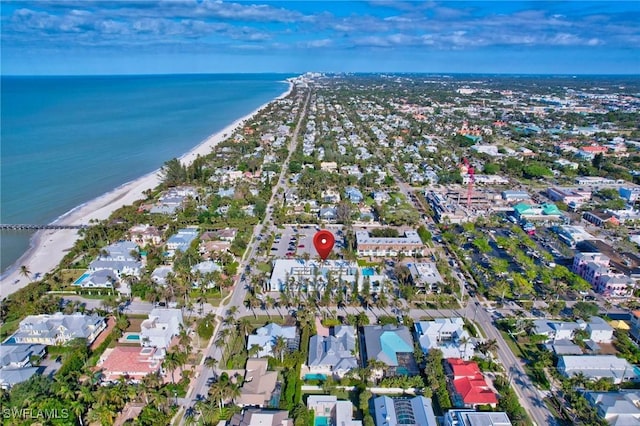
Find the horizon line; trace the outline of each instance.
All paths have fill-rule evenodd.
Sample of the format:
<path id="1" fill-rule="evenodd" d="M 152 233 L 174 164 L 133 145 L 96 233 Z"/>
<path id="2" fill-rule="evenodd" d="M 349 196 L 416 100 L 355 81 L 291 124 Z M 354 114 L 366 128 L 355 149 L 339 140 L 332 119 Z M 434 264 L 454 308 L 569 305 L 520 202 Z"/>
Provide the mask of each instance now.
<path id="1" fill-rule="evenodd" d="M 436 72 L 422 71 L 310 71 L 299 72 L 201 72 L 183 72 L 133 73 L 118 73 L 106 74 L 98 73 L 76 74 L 55 73 L 47 74 L 8 74 L 0 73 L 0 77 L 102 77 L 167 76 L 224 75 L 266 75 L 270 74 L 293 75 L 303 75 L 309 73 L 314 73 L 330 75 L 422 75 L 443 76 L 452 75 L 503 76 L 547 76 L 570 77 L 587 76 L 640 77 L 640 73 L 576 73 L 540 72 L 536 73 L 520 72 L 451 72 L 438 71 Z"/>

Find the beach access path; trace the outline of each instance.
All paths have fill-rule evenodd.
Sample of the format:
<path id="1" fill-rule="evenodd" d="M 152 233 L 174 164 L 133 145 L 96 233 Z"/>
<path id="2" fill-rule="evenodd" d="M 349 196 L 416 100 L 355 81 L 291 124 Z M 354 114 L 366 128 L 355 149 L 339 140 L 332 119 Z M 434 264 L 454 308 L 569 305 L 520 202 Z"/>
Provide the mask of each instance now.
<path id="1" fill-rule="evenodd" d="M 79 236 L 77 229 L 63 229 L 61 230 L 45 230 L 37 231 L 31 241 L 31 248 L 0 278 L 0 300 L 19 290 L 35 280 L 56 269 L 65 255 L 73 246 Z M 88 225 L 93 220 L 106 220 L 115 210 L 145 198 L 145 191 L 156 188 L 161 182 L 161 174 L 159 169 L 155 171 L 123 185 L 86 203 L 72 210 L 54 223 L 69 225 Z M 288 96 L 293 91 L 293 83 L 289 80 L 289 86 L 286 92 L 275 99 L 260 106 L 245 116 L 240 118 L 216 133 L 210 136 L 180 158 L 182 164 L 190 164 L 199 156 L 206 156 L 222 141 L 272 102 Z M 25 266 L 31 274 L 28 278 L 21 274 L 21 266 Z"/>

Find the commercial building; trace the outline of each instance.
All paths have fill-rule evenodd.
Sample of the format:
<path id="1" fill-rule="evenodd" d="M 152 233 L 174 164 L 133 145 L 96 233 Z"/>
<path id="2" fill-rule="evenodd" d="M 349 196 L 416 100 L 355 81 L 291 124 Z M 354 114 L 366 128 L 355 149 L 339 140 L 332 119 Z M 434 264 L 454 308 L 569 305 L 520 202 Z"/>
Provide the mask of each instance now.
<path id="1" fill-rule="evenodd" d="M 400 254 L 407 256 L 422 256 L 425 252 L 425 247 L 417 232 L 410 230 L 405 232 L 403 237 L 374 237 L 370 236 L 369 231 L 356 231 L 356 239 L 358 256 L 385 257 L 391 257 Z"/>

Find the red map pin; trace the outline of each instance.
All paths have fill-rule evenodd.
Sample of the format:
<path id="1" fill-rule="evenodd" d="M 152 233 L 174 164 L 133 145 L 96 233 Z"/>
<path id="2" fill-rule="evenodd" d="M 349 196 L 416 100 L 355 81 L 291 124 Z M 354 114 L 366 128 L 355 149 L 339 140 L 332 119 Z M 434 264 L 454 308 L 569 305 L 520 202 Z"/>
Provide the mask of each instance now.
<path id="1" fill-rule="evenodd" d="M 322 260 L 326 260 L 333 247 L 335 242 L 335 238 L 333 234 L 329 231 L 324 229 L 319 231 L 314 235 L 313 239 L 313 243 L 316 249 Z"/>

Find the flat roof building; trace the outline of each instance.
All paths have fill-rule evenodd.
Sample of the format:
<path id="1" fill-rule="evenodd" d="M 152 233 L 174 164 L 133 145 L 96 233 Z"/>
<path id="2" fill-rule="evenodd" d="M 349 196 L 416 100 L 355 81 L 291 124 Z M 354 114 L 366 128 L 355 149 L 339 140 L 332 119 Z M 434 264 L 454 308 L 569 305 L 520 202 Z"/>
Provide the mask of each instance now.
<path id="1" fill-rule="evenodd" d="M 427 398 L 422 396 L 418 396 L 411 398 L 393 398 L 386 396 L 378 396 L 373 401 L 376 426 L 439 426 L 434 413 L 431 398 Z"/>

